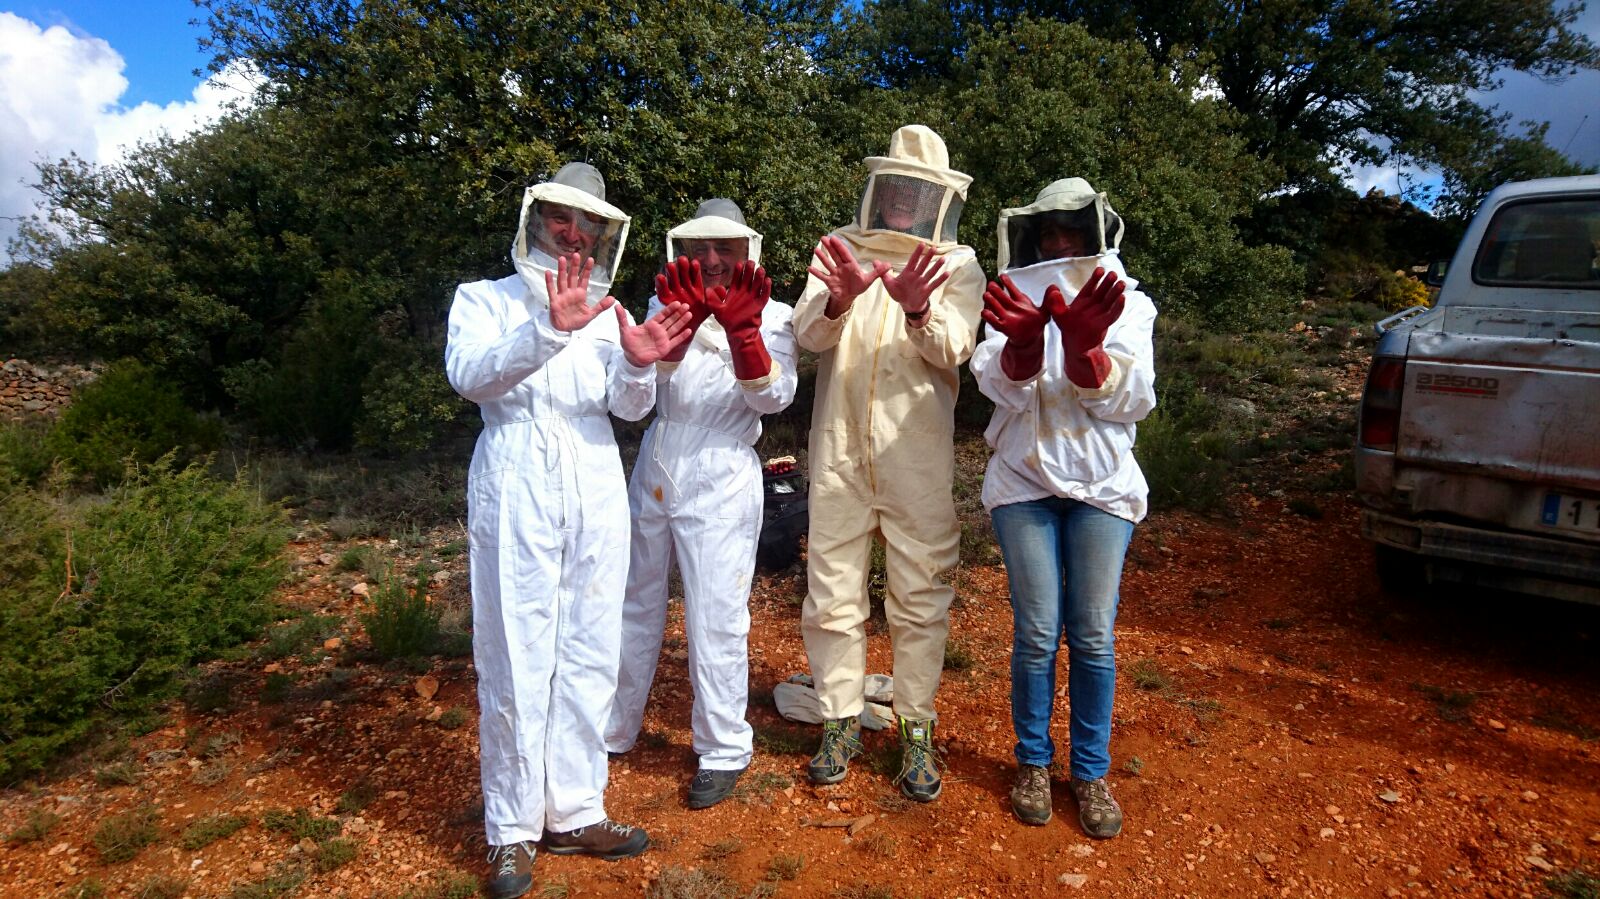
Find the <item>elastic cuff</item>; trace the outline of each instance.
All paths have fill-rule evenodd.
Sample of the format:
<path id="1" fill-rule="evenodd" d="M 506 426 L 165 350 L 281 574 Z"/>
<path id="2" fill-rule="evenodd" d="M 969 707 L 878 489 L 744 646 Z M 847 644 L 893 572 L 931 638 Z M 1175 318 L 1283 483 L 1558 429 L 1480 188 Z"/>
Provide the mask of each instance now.
<path id="1" fill-rule="evenodd" d="M 677 370 L 682 363 L 682 360 L 671 361 L 665 360 L 658 360 L 654 366 L 659 377 L 668 377 Z"/>
<path id="2" fill-rule="evenodd" d="M 1103 399 L 1113 394 L 1119 387 L 1126 369 L 1117 358 L 1108 354 L 1104 354 L 1109 365 L 1109 369 L 1105 378 L 1098 388 L 1085 388 L 1075 383 L 1073 385 L 1080 399 L 1088 400 Z"/>
<path id="3" fill-rule="evenodd" d="M 655 363 L 644 366 L 637 366 L 630 362 L 624 353 L 621 360 L 623 376 L 638 380 L 643 380 L 647 377 L 655 373 Z"/>
<path id="4" fill-rule="evenodd" d="M 781 367 L 777 361 L 773 360 L 769 372 L 762 378 L 738 380 L 739 386 L 745 390 L 754 392 L 764 389 L 776 381 L 781 376 Z"/>

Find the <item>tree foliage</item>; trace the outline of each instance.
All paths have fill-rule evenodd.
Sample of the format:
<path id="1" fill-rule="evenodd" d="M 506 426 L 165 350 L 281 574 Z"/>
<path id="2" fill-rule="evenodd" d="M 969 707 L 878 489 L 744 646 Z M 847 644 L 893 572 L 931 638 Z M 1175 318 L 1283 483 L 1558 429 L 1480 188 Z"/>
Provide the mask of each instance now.
<path id="1" fill-rule="evenodd" d="M 663 256 L 662 235 L 708 196 L 732 196 L 766 238 L 764 260 L 783 299 L 798 292 L 817 236 L 851 218 L 862 181 L 861 156 L 880 153 L 895 126 L 924 121 L 947 137 L 956 166 L 977 176 L 961 233 L 992 261 L 994 216 L 1056 178 L 1080 174 L 1108 192 L 1128 221 L 1128 263 L 1166 309 L 1239 324 L 1287 299 L 1315 250 L 1299 216 L 1273 215 L 1285 184 L 1322 183 L 1335 157 L 1372 158 L 1380 148 L 1446 165 L 1452 198 L 1468 198 L 1494 178 L 1555 165 L 1539 134 L 1510 139 L 1469 97 L 1501 65 L 1549 75 L 1593 60 L 1593 48 L 1570 31 L 1571 13 L 1542 2 L 1464 0 L 1442 16 L 1439 3 L 1294 4 L 987 3 L 881 0 L 864 8 L 775 0 L 575 0 L 395 0 L 204 0 L 216 67 L 247 61 L 266 78 L 259 97 L 202 133 L 144 145 L 123 164 L 100 169 L 74 157 L 40 168 L 53 220 L 24 229 L 19 263 L 0 277 L 0 327 L 9 341 L 143 361 L 179 386 L 190 404 L 230 412 L 261 435 L 296 446 L 416 448 L 471 410 L 451 393 L 440 371 L 445 316 L 455 283 L 504 275 L 522 190 L 572 158 L 591 161 L 607 176 L 609 198 L 634 217 L 617 296 L 640 312 Z"/>
<path id="2" fill-rule="evenodd" d="M 1336 0 L 1324 3 L 1284 0 L 1243 3 L 1236 0 L 1072 0 L 1047 3 L 1036 0 L 881 0 L 866 7 L 852 59 L 884 84 L 899 85 L 946 78 L 968 47 L 975 31 L 1029 15 L 1081 22 L 1099 37 L 1137 40 L 1160 66 L 1176 68 L 1193 61 L 1207 66 L 1214 89 L 1239 113 L 1251 149 L 1282 167 L 1285 184 L 1303 188 L 1329 180 L 1338 163 L 1396 159 L 1449 169 L 1490 134 L 1501 135 L 1510 119 L 1484 109 L 1475 94 L 1497 85 L 1497 73 L 1511 68 L 1554 82 L 1579 68 L 1600 65 L 1596 46 L 1572 27 L 1583 5 L 1559 0 Z"/>

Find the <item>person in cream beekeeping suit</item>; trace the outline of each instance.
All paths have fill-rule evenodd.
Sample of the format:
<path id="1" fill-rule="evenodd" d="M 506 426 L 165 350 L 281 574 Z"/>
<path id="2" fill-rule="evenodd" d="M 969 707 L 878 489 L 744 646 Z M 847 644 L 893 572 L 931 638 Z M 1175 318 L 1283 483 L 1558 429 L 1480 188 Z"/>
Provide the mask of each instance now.
<path id="1" fill-rule="evenodd" d="M 808 769 L 812 781 L 832 784 L 846 777 L 848 760 L 859 753 L 871 539 L 879 533 L 885 545 L 888 589 L 886 613 L 894 649 L 894 704 L 902 742 L 902 762 L 896 780 L 909 798 L 926 802 L 938 797 L 942 781 L 933 757 L 934 696 L 940 679 L 952 592 L 940 575 L 957 563 L 959 530 L 952 499 L 954 407 L 959 383 L 957 369 L 972 352 L 982 307 L 983 273 L 971 249 L 956 242 L 956 230 L 970 177 L 951 168 L 943 140 L 926 126 L 909 125 L 893 133 L 887 156 L 867 158 L 868 178 L 855 221 L 823 238 L 815 252 L 817 263 L 795 308 L 795 329 L 799 345 L 821 354 L 810 442 L 811 481 L 808 586 L 801 624 L 824 721 L 823 740 Z"/>
<path id="2" fill-rule="evenodd" d="M 623 647 L 617 697 L 606 735 L 610 752 L 630 751 L 638 737 L 661 646 L 667 611 L 669 569 L 675 560 L 682 580 L 689 669 L 694 695 L 692 717 L 693 747 L 700 759 L 687 796 L 690 808 L 707 808 L 727 797 L 752 758 L 752 729 L 747 722 L 749 599 L 763 504 L 762 470 L 753 446 L 761 433 L 761 415 L 783 411 L 793 399 L 798 379 L 790 307 L 770 299 L 771 283 L 759 265 L 762 236 L 747 226 L 740 208 L 728 199 L 713 199 L 701 205 L 693 218 L 667 233 L 667 267 L 649 307 L 678 300 L 689 306 L 696 338 L 657 364 L 657 416 L 645 435 L 628 489 L 633 516 L 632 552 L 623 617 Z"/>
<path id="3" fill-rule="evenodd" d="M 622 254 L 630 218 L 604 200 L 604 179 L 587 164 L 570 163 L 547 182 L 526 189 L 512 254 L 516 275 L 459 285 L 450 311 L 445 359 L 448 380 L 458 393 L 479 405 L 484 423 L 469 469 L 468 516 L 475 663 L 478 674 L 480 763 L 490 864 L 489 894 L 497 899 L 521 896 L 529 889 L 536 841 L 555 854 L 581 853 L 615 860 L 640 853 L 649 845 L 644 831 L 610 821 L 602 804 L 608 765 L 602 733 L 615 692 L 629 529 L 624 477 L 608 413 L 637 421 L 655 402 L 656 361 L 690 340 L 688 308 L 674 303 L 640 326 L 607 293 Z"/>
<path id="4" fill-rule="evenodd" d="M 1115 674 L 1113 631 L 1124 556 L 1135 524 L 1146 515 L 1148 487 L 1132 451 L 1138 422 L 1155 407 L 1152 331 L 1157 310 L 1124 270 L 1118 253 L 1123 221 L 1085 180 L 1074 178 L 1053 182 L 1029 206 L 1002 211 L 999 221 L 999 283 L 990 283 L 985 295 L 988 335 L 973 356 L 972 367 L 981 390 L 997 404 L 986 437 L 993 449 L 981 496 L 990 511 L 1010 582 L 1014 619 L 1011 696 L 1018 771 L 1011 797 L 1014 811 L 1023 822 L 1042 826 L 1052 817 L 1049 772 L 1055 749 L 1049 730 L 1054 702 L 1057 652 L 1063 635 L 1069 648 L 1070 783 L 1084 831 L 1096 838 L 1119 834 L 1123 815 L 1106 782 Z"/>

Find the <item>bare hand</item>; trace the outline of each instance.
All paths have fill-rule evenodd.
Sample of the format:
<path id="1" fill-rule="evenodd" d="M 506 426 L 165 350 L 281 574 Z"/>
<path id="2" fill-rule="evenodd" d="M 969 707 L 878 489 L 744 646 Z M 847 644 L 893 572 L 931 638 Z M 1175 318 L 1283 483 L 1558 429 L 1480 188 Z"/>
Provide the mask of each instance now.
<path id="1" fill-rule="evenodd" d="M 826 313 L 829 318 L 837 318 L 850 308 L 856 298 L 869 286 L 889 270 L 887 264 L 880 261 L 874 263 L 870 273 L 863 271 L 847 245 L 839 237 L 825 236 L 814 251 L 814 256 L 821 267 L 813 266 L 807 269 L 829 288 L 829 297 Z"/>
<path id="2" fill-rule="evenodd" d="M 884 285 L 891 298 L 901 305 L 907 315 L 919 315 L 928 310 L 932 293 L 948 280 L 950 273 L 943 271 L 943 262 L 937 257 L 932 248 L 924 244 L 918 244 L 904 270 L 898 276 L 891 272 L 881 275 Z"/>
<path id="3" fill-rule="evenodd" d="M 650 319 L 639 325 L 630 324 L 627 314 L 621 305 L 616 306 L 621 344 L 626 360 L 636 367 L 648 366 L 666 357 L 693 337 L 694 331 L 689 328 L 691 313 L 687 305 L 675 302 L 666 306 Z"/>
<path id="4" fill-rule="evenodd" d="M 588 304 L 588 286 L 594 263 L 592 259 L 583 260 L 576 253 L 558 258 L 558 269 L 556 273 L 545 272 L 545 276 L 551 324 L 557 331 L 572 332 L 580 330 L 607 308 L 615 304 L 615 297 L 607 296 L 591 308 Z"/>

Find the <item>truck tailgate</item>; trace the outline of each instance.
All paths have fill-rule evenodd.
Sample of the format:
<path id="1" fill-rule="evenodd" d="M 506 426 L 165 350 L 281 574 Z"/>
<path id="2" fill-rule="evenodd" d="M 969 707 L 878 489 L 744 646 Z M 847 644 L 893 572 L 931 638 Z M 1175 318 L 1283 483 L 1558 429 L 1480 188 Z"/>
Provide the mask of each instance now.
<path id="1" fill-rule="evenodd" d="M 1526 322 L 1520 329 L 1509 321 L 1499 335 L 1420 331 L 1410 337 L 1396 454 L 1398 465 L 1459 471 L 1600 497 L 1600 342 L 1556 336 L 1502 336 L 1509 332 L 1542 332 L 1549 323 Z M 1558 330 L 1588 337 L 1595 325 L 1579 315 Z"/>

